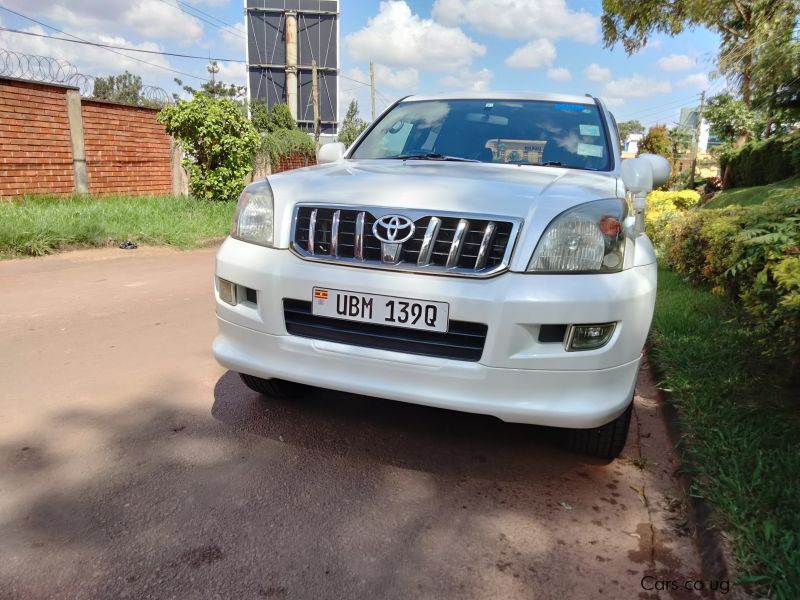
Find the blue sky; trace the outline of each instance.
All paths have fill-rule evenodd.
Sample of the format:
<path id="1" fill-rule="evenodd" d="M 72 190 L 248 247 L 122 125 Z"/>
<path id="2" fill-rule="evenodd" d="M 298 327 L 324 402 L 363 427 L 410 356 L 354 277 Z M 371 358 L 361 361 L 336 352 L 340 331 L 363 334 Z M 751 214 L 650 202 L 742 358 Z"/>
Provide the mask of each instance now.
<path id="1" fill-rule="evenodd" d="M 710 79 L 719 37 L 704 29 L 694 29 L 674 38 L 657 36 L 642 50 L 629 58 L 619 46 L 612 51 L 602 47 L 599 23 L 601 1 L 547 0 L 398 0 L 386 1 L 342 0 L 341 7 L 342 104 L 356 98 L 365 117 L 369 110 L 369 88 L 357 82 L 368 81 L 369 60 L 375 61 L 379 110 L 394 98 L 412 93 L 428 93 L 475 89 L 558 91 L 579 94 L 590 93 L 604 98 L 620 121 L 635 118 L 646 124 L 675 122 L 681 106 L 695 105 L 701 89 L 713 96 L 726 85 L 722 79 Z M 84 39 L 142 49 L 244 60 L 243 13 L 242 0 L 1 0 L 0 5 Z M 126 69 L 141 74 L 145 82 L 176 92 L 175 75 L 196 85 L 208 76 L 205 61 L 155 55 L 116 53 L 92 47 L 0 31 L 0 48 L 67 59 L 88 75 L 114 74 Z M 46 35 L 62 35 L 22 17 L 0 10 L 0 26 Z M 223 61 L 219 78 L 244 83 L 244 65 Z"/>

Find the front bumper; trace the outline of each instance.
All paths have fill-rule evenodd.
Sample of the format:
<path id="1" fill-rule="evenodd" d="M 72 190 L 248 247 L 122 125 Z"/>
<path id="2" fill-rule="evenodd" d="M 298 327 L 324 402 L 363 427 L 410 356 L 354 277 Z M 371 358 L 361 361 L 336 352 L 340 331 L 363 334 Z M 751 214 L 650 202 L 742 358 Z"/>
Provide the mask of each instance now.
<path id="1" fill-rule="evenodd" d="M 216 298 L 219 332 L 213 347 L 217 360 L 226 368 L 266 378 L 277 377 L 321 387 L 409 402 L 497 416 L 505 421 L 580 428 L 600 426 L 622 413 L 630 400 L 655 301 L 656 271 L 654 263 L 614 274 L 592 275 L 534 275 L 508 272 L 492 279 L 468 279 L 372 270 L 303 261 L 286 250 L 264 248 L 229 238 L 217 255 L 217 276 L 257 291 L 257 303 L 243 302 L 233 307 Z M 449 302 L 451 319 L 488 324 L 488 332 L 483 354 L 479 362 L 467 362 L 354 346 L 287 335 L 283 313 L 283 298 L 310 300 L 313 286 Z M 617 321 L 613 338 L 601 349 L 583 352 L 566 352 L 562 344 L 538 342 L 539 327 L 544 324 L 582 324 Z"/>

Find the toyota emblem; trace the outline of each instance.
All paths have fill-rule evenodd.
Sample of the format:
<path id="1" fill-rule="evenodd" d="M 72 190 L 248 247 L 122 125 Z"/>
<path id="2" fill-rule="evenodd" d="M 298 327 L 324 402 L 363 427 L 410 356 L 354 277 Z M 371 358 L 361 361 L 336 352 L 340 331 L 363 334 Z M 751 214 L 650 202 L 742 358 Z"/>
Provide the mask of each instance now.
<path id="1" fill-rule="evenodd" d="M 373 233 L 377 239 L 384 243 L 393 244 L 400 244 L 412 238 L 415 230 L 415 224 L 408 218 L 401 215 L 385 215 L 374 222 L 372 229 Z"/>

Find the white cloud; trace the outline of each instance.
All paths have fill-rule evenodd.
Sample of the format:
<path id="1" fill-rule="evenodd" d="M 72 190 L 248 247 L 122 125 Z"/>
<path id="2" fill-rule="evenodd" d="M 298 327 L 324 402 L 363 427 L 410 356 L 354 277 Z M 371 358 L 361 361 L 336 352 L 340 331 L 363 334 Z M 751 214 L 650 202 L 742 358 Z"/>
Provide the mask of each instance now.
<path id="1" fill-rule="evenodd" d="M 533 69 L 540 68 L 551 65 L 557 56 L 556 49 L 552 42 L 546 39 L 538 39 L 518 48 L 505 60 L 505 64 L 512 68 L 524 68 Z"/>
<path id="2" fill-rule="evenodd" d="M 247 72 L 245 64 L 218 61 L 219 72 L 216 75 L 217 80 L 221 81 L 227 84 L 246 85 Z"/>
<path id="3" fill-rule="evenodd" d="M 104 76 L 121 73 L 126 70 L 142 76 L 145 84 L 152 84 L 154 79 L 163 79 L 166 72 L 163 68 L 169 68 L 170 64 L 165 57 L 158 55 L 150 55 L 140 54 L 135 56 L 149 64 L 139 62 L 124 52 L 117 54 L 95 47 L 58 41 L 37 37 L 32 37 L 0 31 L 0 47 L 11 48 L 18 52 L 62 59 L 74 65 L 79 73 L 92 76 Z M 102 43 L 148 50 L 161 51 L 159 45 L 153 42 L 134 43 L 120 36 L 84 34 L 80 37 Z M 47 32 L 37 25 L 21 30 L 47 35 Z"/>
<path id="4" fill-rule="evenodd" d="M 100 32 L 111 35 L 140 36 L 171 39 L 187 44 L 200 41 L 203 37 L 204 31 L 200 20 L 181 11 L 176 0 L 91 0 L 58 0 L 51 2 L 32 3 L 27 0 L 6 0 L 11 8 L 17 8 L 26 14 L 44 15 L 51 21 L 55 21 L 68 31 L 81 37 L 96 38 L 91 32 Z M 81 35 L 81 32 L 90 32 L 88 35 Z"/>
<path id="5" fill-rule="evenodd" d="M 624 99 L 619 97 L 603 95 L 601 98 L 605 103 L 609 107 L 618 107 L 624 105 Z"/>
<path id="6" fill-rule="evenodd" d="M 696 60 L 685 54 L 671 54 L 658 59 L 658 65 L 663 71 L 673 72 L 691 69 L 696 67 Z"/>
<path id="7" fill-rule="evenodd" d="M 447 70 L 469 66 L 475 57 L 486 55 L 486 48 L 471 39 L 459 27 L 448 27 L 415 14 L 404 0 L 380 2 L 378 14 L 370 18 L 365 27 L 347 36 L 345 43 L 351 58 L 361 61 L 373 60 L 391 67 L 411 67 L 430 70 Z"/>
<path id="8" fill-rule="evenodd" d="M 708 77 L 704 72 L 699 72 L 688 76 L 677 84 L 683 87 L 693 87 L 701 90 L 707 88 L 709 83 Z"/>
<path id="9" fill-rule="evenodd" d="M 244 23 L 239 22 L 232 27 L 220 27 L 220 37 L 224 42 L 232 47 L 232 51 L 239 53 L 242 53 L 246 43 L 246 33 Z"/>
<path id="10" fill-rule="evenodd" d="M 633 97 L 647 97 L 659 94 L 672 92 L 672 88 L 669 81 L 643 77 L 635 73 L 632 77 L 613 80 L 608 81 L 604 87 L 601 96 L 605 98 L 610 97 L 618 98 Z"/>
<path id="11" fill-rule="evenodd" d="M 659 50 L 662 46 L 662 40 L 659 38 L 655 38 L 647 41 L 643 49 L 655 50 Z"/>
<path id="12" fill-rule="evenodd" d="M 393 69 L 381 64 L 375 64 L 375 87 L 379 90 L 389 88 L 401 91 L 404 93 L 413 93 L 417 90 L 419 83 L 419 71 L 412 67 L 401 69 Z M 369 72 L 356 67 L 351 69 L 347 74 L 351 79 L 367 83 L 370 81 L 370 77 Z M 342 83 L 344 88 L 348 88 L 359 85 L 353 81 L 345 80 Z"/>
<path id="13" fill-rule="evenodd" d="M 528 38 L 544 38 L 552 40 L 564 38 L 579 42 L 592 43 L 599 41 L 599 19 L 588 12 L 571 10 L 565 0 L 435 0 L 432 12 L 433 17 L 439 21 L 448 24 L 467 23 L 479 31 L 507 38 L 523 39 Z"/>
<path id="14" fill-rule="evenodd" d="M 472 71 L 468 69 L 462 69 L 455 75 L 449 75 L 439 80 L 442 85 L 460 90 L 478 92 L 488 90 L 494 75 L 492 71 L 486 68 L 476 71 Z"/>
<path id="15" fill-rule="evenodd" d="M 550 68 L 547 73 L 547 78 L 554 81 L 563 82 L 571 80 L 572 76 L 570 72 L 567 68 L 559 67 L 554 68 Z"/>
<path id="16" fill-rule="evenodd" d="M 124 22 L 135 30 L 139 34 L 147 37 L 170 38 L 187 42 L 199 42 L 203 35 L 203 27 L 199 20 L 180 11 L 176 11 L 174 7 L 158 0 L 140 0 L 130 4 L 122 16 Z"/>
<path id="17" fill-rule="evenodd" d="M 594 82 L 603 82 L 608 81 L 611 77 L 611 70 L 607 68 L 603 67 L 596 63 L 592 63 L 585 68 L 584 73 L 587 79 Z"/>

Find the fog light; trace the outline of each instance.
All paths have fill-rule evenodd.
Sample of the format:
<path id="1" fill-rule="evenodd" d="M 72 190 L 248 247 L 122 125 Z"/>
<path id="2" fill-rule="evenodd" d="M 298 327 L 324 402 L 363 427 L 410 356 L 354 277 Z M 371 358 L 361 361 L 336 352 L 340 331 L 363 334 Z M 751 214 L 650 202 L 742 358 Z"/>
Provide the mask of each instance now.
<path id="1" fill-rule="evenodd" d="M 218 288 L 220 299 L 225 302 L 233 306 L 237 304 L 236 284 L 221 278 L 218 278 Z"/>
<path id="2" fill-rule="evenodd" d="M 616 322 L 609 323 L 582 325 L 571 325 L 568 329 L 564 348 L 568 351 L 577 351 L 597 349 L 608 343 L 615 329 Z"/>

